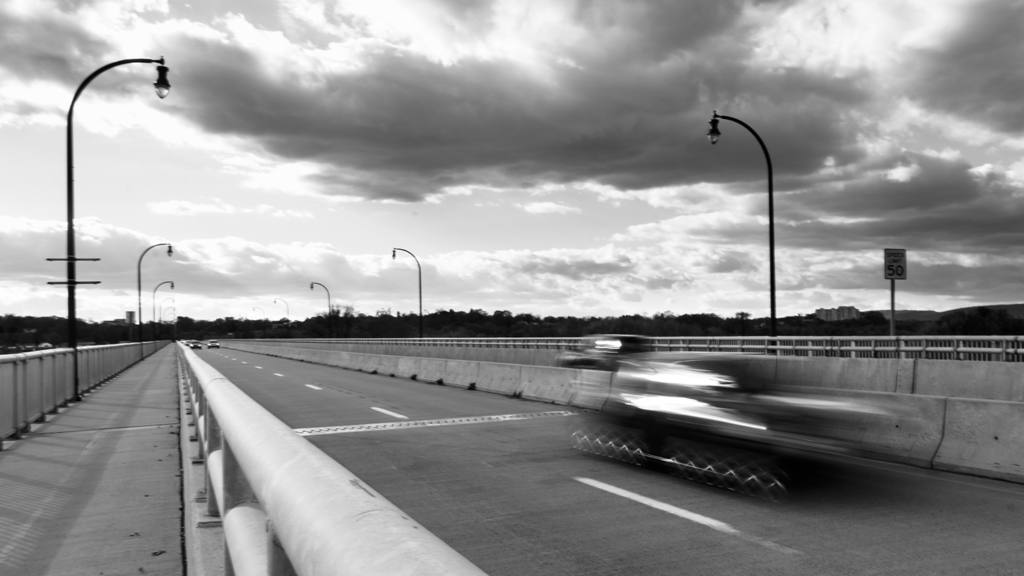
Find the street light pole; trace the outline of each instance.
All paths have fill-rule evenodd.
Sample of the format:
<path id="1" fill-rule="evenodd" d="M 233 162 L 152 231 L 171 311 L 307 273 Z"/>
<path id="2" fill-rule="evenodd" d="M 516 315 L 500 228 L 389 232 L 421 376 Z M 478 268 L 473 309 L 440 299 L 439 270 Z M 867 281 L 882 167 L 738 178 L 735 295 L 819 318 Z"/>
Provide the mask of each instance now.
<path id="1" fill-rule="evenodd" d="M 768 179 L 768 206 L 769 228 L 769 254 L 770 276 L 770 307 L 771 311 L 770 334 L 773 338 L 777 336 L 776 314 L 776 294 L 774 204 L 773 199 L 773 168 L 770 155 L 765 144 L 759 135 L 751 126 L 739 119 L 731 116 L 721 115 L 714 111 L 707 136 L 712 144 L 716 144 L 721 134 L 718 128 L 719 119 L 725 119 L 736 123 L 744 127 L 755 137 L 763 152 L 767 163 Z"/>
<path id="2" fill-rule="evenodd" d="M 139 327 L 138 340 L 140 344 L 143 342 L 141 308 L 141 265 L 143 258 L 147 252 L 153 248 L 161 246 L 168 246 L 167 255 L 169 257 L 173 255 L 173 247 L 168 243 L 160 243 L 147 247 L 142 253 L 139 258 L 137 266 L 137 277 L 138 299 L 138 323 Z"/>
<path id="3" fill-rule="evenodd" d="M 48 258 L 47 261 L 65 261 L 67 265 L 67 280 L 63 282 L 47 282 L 52 285 L 67 285 L 68 293 L 68 345 L 72 348 L 73 365 L 74 397 L 75 401 L 82 401 L 79 376 L 76 306 L 76 286 L 82 284 L 99 284 L 99 281 L 78 281 L 76 273 L 76 261 L 98 261 L 98 258 L 77 258 L 75 248 L 74 219 L 73 133 L 73 117 L 74 105 L 84 90 L 94 79 L 107 70 L 118 66 L 135 63 L 156 63 L 158 76 L 154 84 L 158 97 L 162 99 L 169 95 L 170 85 L 166 75 L 169 71 L 162 57 L 158 59 L 126 59 L 107 64 L 90 74 L 79 86 L 74 95 L 67 114 L 66 129 L 66 148 L 67 232 L 67 254 L 65 258 Z"/>
<path id="4" fill-rule="evenodd" d="M 422 301 L 422 270 L 419 262 L 415 255 L 411 251 L 401 248 L 393 248 L 393 260 L 396 260 L 396 251 L 402 251 L 413 257 L 416 262 L 418 269 L 419 303 L 419 338 L 423 339 L 423 324 Z"/>
<path id="5" fill-rule="evenodd" d="M 156 340 L 156 327 L 158 320 L 156 313 L 156 308 L 155 299 L 157 290 L 164 284 L 170 284 L 171 289 L 174 289 L 174 281 L 164 281 L 159 284 L 155 287 L 153 291 L 152 304 L 152 313 L 153 323 L 152 334 L 153 340 Z"/>
<path id="6" fill-rule="evenodd" d="M 173 340 L 177 340 L 176 325 L 177 317 L 176 313 L 176 309 L 175 307 L 171 307 L 165 312 L 174 312 L 173 325 Z"/>
<path id="7" fill-rule="evenodd" d="M 286 308 L 286 316 L 289 320 L 290 322 L 290 312 L 288 304 L 284 299 L 278 298 L 274 298 L 274 303 L 276 304 L 278 300 L 279 300 L 285 304 Z"/>
<path id="8" fill-rule="evenodd" d="M 161 303 L 160 308 L 159 321 L 161 325 L 165 322 L 164 308 L 163 307 L 165 303 L 169 300 L 174 302 L 174 297 L 169 297 L 164 299 Z M 162 333 L 162 328 L 161 331 Z"/>
<path id="9" fill-rule="evenodd" d="M 332 323 L 332 317 L 333 313 L 331 305 L 331 298 L 330 293 L 326 286 L 318 282 L 310 282 L 310 289 L 313 290 L 314 285 L 318 285 L 322 287 L 327 292 L 328 306 L 328 326 L 329 338 L 333 338 Z"/>

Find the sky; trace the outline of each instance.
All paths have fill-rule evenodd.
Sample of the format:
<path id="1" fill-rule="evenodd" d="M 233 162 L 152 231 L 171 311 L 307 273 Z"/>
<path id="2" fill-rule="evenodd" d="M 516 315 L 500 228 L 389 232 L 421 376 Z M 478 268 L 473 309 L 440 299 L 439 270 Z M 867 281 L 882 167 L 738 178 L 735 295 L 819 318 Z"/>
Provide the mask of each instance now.
<path id="1" fill-rule="evenodd" d="M 304 318 L 325 311 L 327 298 L 365 313 L 417 311 L 417 262 L 395 246 L 414 253 L 422 269 L 423 311 L 484 309 L 557 316 L 694 313 L 769 315 L 768 166 L 755 137 L 740 125 L 723 119 L 716 146 L 705 137 L 713 112 L 739 118 L 756 130 L 769 150 L 773 168 L 778 316 L 841 306 L 887 310 L 891 284 L 883 276 L 883 249 L 906 248 L 909 278 L 896 282 L 896 309 L 934 310 L 1024 301 L 1024 0 L 642 1 L 493 0 L 3 0 L 0 14 L 0 314 L 67 316 L 67 296 L 64 264 L 45 260 L 67 254 L 66 132 L 68 107 L 79 84 L 98 67 L 125 58 L 166 58 L 172 89 L 165 100 L 155 96 L 155 64 L 130 64 L 107 71 L 88 86 L 74 107 L 76 255 L 102 259 L 78 264 L 78 278 L 102 283 L 77 289 L 78 317 L 99 321 L 120 318 L 137 307 L 137 269 L 141 269 L 144 320 L 156 316 Z"/>

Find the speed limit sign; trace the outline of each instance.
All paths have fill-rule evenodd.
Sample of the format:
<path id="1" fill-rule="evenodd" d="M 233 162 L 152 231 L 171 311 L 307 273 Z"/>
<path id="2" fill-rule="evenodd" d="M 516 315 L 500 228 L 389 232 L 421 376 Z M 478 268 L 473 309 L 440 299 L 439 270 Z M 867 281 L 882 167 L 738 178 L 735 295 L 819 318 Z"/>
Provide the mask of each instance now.
<path id="1" fill-rule="evenodd" d="M 884 249 L 884 275 L 885 279 L 900 279 L 902 280 L 907 278 L 906 249 Z"/>

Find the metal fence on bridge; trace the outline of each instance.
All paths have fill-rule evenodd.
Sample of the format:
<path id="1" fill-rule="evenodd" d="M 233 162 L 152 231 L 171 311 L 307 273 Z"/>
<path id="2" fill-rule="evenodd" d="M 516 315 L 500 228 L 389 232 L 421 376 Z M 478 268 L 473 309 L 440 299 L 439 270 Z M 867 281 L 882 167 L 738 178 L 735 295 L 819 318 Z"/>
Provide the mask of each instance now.
<path id="1" fill-rule="evenodd" d="M 863 337 L 859 336 L 741 337 L 649 337 L 656 352 L 690 351 L 695 352 L 730 352 L 746 354 L 772 354 L 787 356 L 861 358 L 886 358 L 1018 362 L 1024 360 L 1024 336 L 932 336 Z M 576 348 L 584 344 L 586 338 L 404 338 L 400 339 L 268 339 L 259 341 L 279 343 L 307 343 L 372 346 L 398 345 L 440 347 L 549 349 L 564 350 Z"/>
<path id="2" fill-rule="evenodd" d="M 6 355 L 0 355 L 0 438 L 19 437 L 27 431 L 32 422 L 42 421 L 47 413 L 54 413 L 74 397 L 73 350 L 68 347 L 50 350 Z M 78 348 L 80 389 L 84 393 L 164 346 L 167 342 L 146 342 L 141 344 L 131 343 L 101 346 L 87 346 Z"/>

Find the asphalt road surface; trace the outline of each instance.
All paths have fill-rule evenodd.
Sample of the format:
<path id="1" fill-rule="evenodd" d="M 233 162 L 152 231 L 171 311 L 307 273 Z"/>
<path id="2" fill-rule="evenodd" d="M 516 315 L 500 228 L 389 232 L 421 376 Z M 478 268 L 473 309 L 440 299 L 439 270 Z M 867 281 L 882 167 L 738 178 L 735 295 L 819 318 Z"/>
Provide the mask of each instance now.
<path id="1" fill-rule="evenodd" d="M 308 439 L 490 575 L 712 574 L 717 575 L 781 574 L 790 575 L 855 574 L 1024 574 L 1024 485 L 890 464 L 864 461 L 833 462 L 810 471 L 784 503 L 771 503 L 570 449 L 565 430 L 579 410 L 491 394 L 223 349 L 198 351 L 199 356 L 293 429 L 310 429 Z"/>

